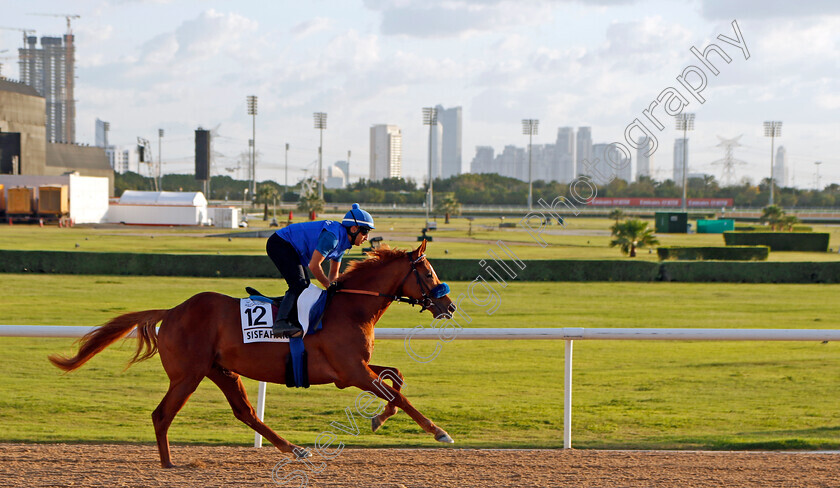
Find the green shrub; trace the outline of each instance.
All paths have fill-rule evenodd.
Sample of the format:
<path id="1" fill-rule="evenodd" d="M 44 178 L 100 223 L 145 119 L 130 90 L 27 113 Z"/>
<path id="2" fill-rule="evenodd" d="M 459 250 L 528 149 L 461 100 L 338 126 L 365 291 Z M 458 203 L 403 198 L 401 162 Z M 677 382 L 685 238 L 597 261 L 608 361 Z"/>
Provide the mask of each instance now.
<path id="1" fill-rule="evenodd" d="M 529 281 L 566 281 L 575 282 L 602 281 L 651 282 L 655 281 L 777 283 L 840 283 L 840 262 L 811 263 L 705 261 L 687 262 L 666 261 L 661 263 L 630 260 L 528 260 L 523 262 L 525 268 L 521 269 L 511 261 L 504 261 L 517 275 L 516 280 Z M 255 255 L 250 256 L 107 253 L 51 251 L 22 251 L 0 250 L 0 273 L 28 273 L 125 275 L 265 278 L 280 278 L 280 274 L 267 256 Z M 479 260 L 461 259 L 431 259 L 432 264 L 443 281 L 472 281 L 480 277 L 495 287 L 493 273 L 505 281 L 512 281 L 506 271 L 493 261 L 486 261 L 482 267 Z M 346 259 L 341 262 L 343 270 L 353 259 Z"/>
<path id="2" fill-rule="evenodd" d="M 768 226 L 742 225 L 735 225 L 734 231 L 739 232 L 772 232 Z M 813 232 L 813 228 L 811 226 L 799 225 L 794 225 L 791 232 Z"/>
<path id="3" fill-rule="evenodd" d="M 710 261 L 684 262 L 669 261 L 661 263 L 660 281 L 689 282 L 724 282 L 747 283 L 840 283 L 840 262 L 744 262 Z"/>
<path id="4" fill-rule="evenodd" d="M 716 247 L 686 247 L 673 246 L 669 247 L 658 247 L 657 252 L 660 260 L 707 260 L 762 261 L 768 259 L 770 248 L 767 246 L 738 246 Z"/>
<path id="5" fill-rule="evenodd" d="M 724 239 L 727 246 L 749 246 L 764 245 L 769 246 L 772 251 L 827 252 L 830 233 L 789 232 L 724 232 Z"/>

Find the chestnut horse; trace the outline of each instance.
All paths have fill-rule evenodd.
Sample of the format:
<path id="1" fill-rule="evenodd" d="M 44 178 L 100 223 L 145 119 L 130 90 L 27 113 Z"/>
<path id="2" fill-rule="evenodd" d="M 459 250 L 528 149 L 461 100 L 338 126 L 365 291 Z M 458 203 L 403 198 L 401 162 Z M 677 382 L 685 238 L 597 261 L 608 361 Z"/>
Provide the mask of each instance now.
<path id="1" fill-rule="evenodd" d="M 259 420 L 247 396 L 239 375 L 256 380 L 284 384 L 286 376 L 286 364 L 290 350 L 288 342 L 243 343 L 239 299 L 211 292 L 197 294 L 170 310 L 151 310 L 125 314 L 90 332 L 81 339 L 78 353 L 72 359 L 52 354 L 49 361 L 66 372 L 75 370 L 116 340 L 125 337 L 136 327 L 138 340 L 136 353 L 129 364 L 147 359 L 158 353 L 170 381 L 169 389 L 152 415 L 161 464 L 165 468 L 172 467 L 167 431 L 172 421 L 205 376 L 222 390 L 236 417 L 268 440 L 281 451 L 293 453 L 298 457 L 310 456 L 308 452 L 284 439 Z M 374 326 L 395 298 L 418 303 L 439 318 L 449 318 L 456 308 L 447 295 L 436 298 L 427 292 L 442 284 L 424 254 L 426 241 L 412 252 L 381 248 L 369 253 L 366 260 L 353 263 L 339 279 L 343 291 L 333 295 L 323 317 L 323 328 L 318 334 L 305 337 L 310 384 L 334 383 L 337 388 L 355 387 L 368 391 L 388 402 L 382 413 L 372 419 L 372 428 L 375 432 L 399 408 L 406 412 L 421 428 L 442 442 L 454 442 L 446 432 L 412 406 L 401 392 L 402 374 L 395 368 L 369 364 L 374 346 Z M 393 386 L 381 381 L 389 375 Z"/>

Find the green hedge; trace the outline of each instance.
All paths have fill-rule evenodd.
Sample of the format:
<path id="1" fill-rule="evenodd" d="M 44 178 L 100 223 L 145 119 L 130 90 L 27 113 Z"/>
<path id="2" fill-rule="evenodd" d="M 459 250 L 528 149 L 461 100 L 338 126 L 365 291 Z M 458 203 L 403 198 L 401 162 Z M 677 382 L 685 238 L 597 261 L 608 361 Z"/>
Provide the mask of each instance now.
<path id="1" fill-rule="evenodd" d="M 727 246 L 749 246 L 764 245 L 769 246 L 772 251 L 793 251 L 816 252 L 824 252 L 828 251 L 830 233 L 764 232 L 724 232 L 724 239 Z"/>
<path id="2" fill-rule="evenodd" d="M 735 231 L 746 232 L 768 232 L 769 227 L 764 225 L 752 226 L 754 225 L 735 225 Z M 812 226 L 799 225 L 795 225 L 791 228 L 793 232 L 812 232 L 813 230 Z"/>
<path id="3" fill-rule="evenodd" d="M 662 263 L 662 270 L 658 279 L 662 281 L 685 282 L 726 282 L 749 283 L 840 283 L 840 262 L 734 262 L 716 261 L 676 262 L 672 261 Z"/>
<path id="4" fill-rule="evenodd" d="M 739 246 L 717 247 L 685 247 L 674 246 L 670 247 L 658 247 L 657 252 L 660 260 L 700 260 L 759 261 L 767 260 L 770 249 L 768 246 Z"/>
<path id="5" fill-rule="evenodd" d="M 41 273 L 165 276 L 226 277 L 276 277 L 280 275 L 270 260 L 266 255 L 195 255 L 173 254 L 148 254 L 130 253 L 54 251 L 7 251 L 0 251 L 0 272 L 37 272 Z"/>
<path id="6" fill-rule="evenodd" d="M 809 263 L 749 262 L 714 261 L 684 262 L 665 261 L 661 263 L 631 260 L 524 260 L 525 269 L 520 269 L 510 261 L 505 261 L 517 274 L 516 280 L 533 281 L 619 281 L 642 282 L 664 281 L 709 282 L 840 283 L 840 262 Z M 18 251 L 0 250 L 0 273 L 27 273 L 184 276 L 207 277 L 266 277 L 279 278 L 279 273 L 266 255 L 186 255 L 164 254 L 101 253 L 53 251 Z M 479 260 L 453 259 L 432 259 L 432 263 L 442 280 L 453 281 L 471 281 L 480 276 L 492 283 L 494 273 L 506 281 L 512 281 L 506 271 L 493 261 L 487 261 L 482 267 Z M 347 259 L 342 263 L 344 268 L 353 259 Z"/>

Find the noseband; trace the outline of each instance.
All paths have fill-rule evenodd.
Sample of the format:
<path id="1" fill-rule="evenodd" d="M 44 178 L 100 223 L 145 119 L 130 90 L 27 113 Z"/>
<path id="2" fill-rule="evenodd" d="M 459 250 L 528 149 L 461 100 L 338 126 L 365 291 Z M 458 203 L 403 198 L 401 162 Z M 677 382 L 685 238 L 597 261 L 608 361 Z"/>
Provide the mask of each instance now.
<path id="1" fill-rule="evenodd" d="M 442 282 L 431 289 L 421 278 L 416 265 L 425 259 L 425 254 L 420 254 L 418 257 L 410 261 L 410 270 L 398 285 L 397 290 L 402 290 L 405 281 L 413 274 L 416 279 L 421 292 L 422 298 L 418 299 L 404 296 L 401 294 L 394 295 L 364 290 L 356 290 L 339 288 L 335 289 L 335 293 L 345 293 L 360 294 L 388 298 L 389 300 L 421 306 L 420 312 L 430 309 L 433 304 L 432 300 L 441 298 L 449 293 L 450 289 L 449 285 Z"/>

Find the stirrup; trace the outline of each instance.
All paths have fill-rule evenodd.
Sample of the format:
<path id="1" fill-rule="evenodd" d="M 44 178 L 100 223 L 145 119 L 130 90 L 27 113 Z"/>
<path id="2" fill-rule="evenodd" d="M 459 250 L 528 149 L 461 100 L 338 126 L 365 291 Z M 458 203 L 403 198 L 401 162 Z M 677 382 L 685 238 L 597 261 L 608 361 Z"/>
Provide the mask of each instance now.
<path id="1" fill-rule="evenodd" d="M 303 329 L 287 321 L 283 320 L 282 321 L 278 321 L 273 324 L 272 329 L 274 337 L 283 338 L 295 338 L 303 336 Z"/>

